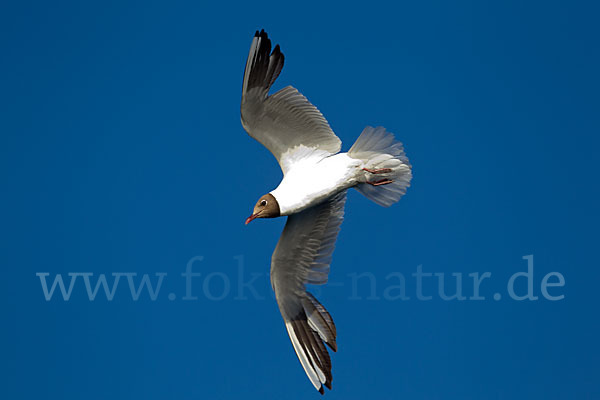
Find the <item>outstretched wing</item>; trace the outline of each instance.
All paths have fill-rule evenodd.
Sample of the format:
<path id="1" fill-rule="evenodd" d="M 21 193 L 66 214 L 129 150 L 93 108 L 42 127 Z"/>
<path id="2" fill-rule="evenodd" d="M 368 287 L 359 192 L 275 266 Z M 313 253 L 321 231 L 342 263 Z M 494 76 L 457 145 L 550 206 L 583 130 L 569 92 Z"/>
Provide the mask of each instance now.
<path id="1" fill-rule="evenodd" d="M 288 217 L 287 222 L 272 257 L 271 274 L 271 281 L 282 316 L 295 351 L 308 377 L 317 390 L 323 393 L 323 385 L 331 389 L 331 361 L 324 342 L 333 350 L 337 350 L 335 324 L 327 311 L 311 294 L 306 291 L 305 284 L 326 284 L 336 239 L 343 219 L 346 196 L 345 190 L 324 202 L 301 212 Z"/>
<path id="2" fill-rule="evenodd" d="M 271 53 L 271 42 L 264 31 L 257 31 L 251 45 L 245 69 L 242 93 L 241 110 L 242 125 L 249 135 L 266 147 L 275 157 L 285 173 L 297 159 L 315 155 L 322 157 L 339 152 L 341 147 L 341 141 L 333 132 L 328 123 L 319 110 L 294 88 L 289 86 L 268 97 L 269 90 L 284 66 L 284 56 L 277 45 Z"/>

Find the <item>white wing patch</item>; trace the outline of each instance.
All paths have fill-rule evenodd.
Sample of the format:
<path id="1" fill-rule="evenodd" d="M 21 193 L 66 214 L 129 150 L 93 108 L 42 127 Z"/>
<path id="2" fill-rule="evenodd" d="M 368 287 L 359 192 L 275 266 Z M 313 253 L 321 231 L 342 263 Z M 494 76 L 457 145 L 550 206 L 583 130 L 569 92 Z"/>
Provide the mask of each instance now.
<path id="1" fill-rule="evenodd" d="M 290 170 L 295 167 L 302 168 L 302 164 L 311 165 L 311 166 L 322 159 L 331 155 L 330 152 L 313 147 L 308 147 L 302 144 L 289 149 L 281 155 L 279 162 L 284 175 Z"/>

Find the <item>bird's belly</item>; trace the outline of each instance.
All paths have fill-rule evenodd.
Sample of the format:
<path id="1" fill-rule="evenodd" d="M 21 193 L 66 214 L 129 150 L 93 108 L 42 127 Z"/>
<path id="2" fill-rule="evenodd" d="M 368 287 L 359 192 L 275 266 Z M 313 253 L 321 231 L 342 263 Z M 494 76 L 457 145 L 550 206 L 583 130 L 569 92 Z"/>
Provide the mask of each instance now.
<path id="1" fill-rule="evenodd" d="M 299 164 L 287 173 L 277 189 L 271 192 L 279 203 L 281 215 L 288 215 L 293 214 L 320 203 L 342 190 L 348 189 L 357 183 L 357 178 L 362 162 L 350 157 L 344 152 L 321 160 L 315 163 Z"/>

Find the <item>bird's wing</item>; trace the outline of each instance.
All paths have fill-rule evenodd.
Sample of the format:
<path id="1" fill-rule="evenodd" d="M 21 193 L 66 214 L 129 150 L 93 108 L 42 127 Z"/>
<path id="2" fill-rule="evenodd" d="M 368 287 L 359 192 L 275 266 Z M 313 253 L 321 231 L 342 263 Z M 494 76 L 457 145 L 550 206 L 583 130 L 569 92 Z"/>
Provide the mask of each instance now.
<path id="1" fill-rule="evenodd" d="M 327 311 L 311 294 L 306 291 L 305 284 L 326 284 L 336 239 L 343 219 L 346 192 L 343 191 L 324 202 L 289 217 L 272 257 L 271 274 L 271 281 L 282 316 L 295 351 L 308 377 L 317 390 L 323 393 L 323 385 L 331 389 L 331 361 L 324 342 L 335 352 L 337 349 L 335 324 Z"/>
<path id="2" fill-rule="evenodd" d="M 241 117 L 242 125 L 249 135 L 266 147 L 276 158 L 285 174 L 291 165 L 300 158 L 316 156 L 322 157 L 339 152 L 341 147 L 341 141 L 333 132 L 328 123 L 319 110 L 294 88 L 289 86 L 268 97 L 269 90 L 283 68 L 284 58 L 278 44 L 271 53 L 271 42 L 266 33 L 257 31 L 251 45 L 244 74 L 241 107 Z"/>

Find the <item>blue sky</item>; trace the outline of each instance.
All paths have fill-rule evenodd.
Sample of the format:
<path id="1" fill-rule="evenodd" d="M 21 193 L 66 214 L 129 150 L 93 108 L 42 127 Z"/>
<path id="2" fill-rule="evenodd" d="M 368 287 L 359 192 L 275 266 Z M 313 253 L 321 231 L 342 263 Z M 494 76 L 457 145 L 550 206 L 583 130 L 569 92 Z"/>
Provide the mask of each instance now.
<path id="1" fill-rule="evenodd" d="M 150 399 L 318 398 L 294 355 L 268 284 L 270 257 L 284 223 L 284 219 L 243 224 L 257 198 L 277 185 L 282 175 L 270 154 L 245 134 L 238 117 L 244 63 L 254 31 L 263 27 L 283 50 L 287 63 L 274 89 L 293 84 L 323 112 L 347 150 L 366 125 L 383 125 L 403 141 L 414 168 L 413 185 L 399 204 L 385 210 L 351 191 L 331 270 L 331 285 L 313 290 L 332 314 L 338 329 L 338 353 L 333 354 L 333 390 L 325 395 L 330 398 L 429 399 L 590 399 L 599 398 L 598 233 L 599 62 L 597 8 L 584 2 L 409 2 L 391 6 L 371 1 L 359 7 L 346 3 L 165 3 L 151 2 L 24 2 L 0 5 L 0 160 L 2 216 L 0 297 L 2 301 L 1 397 L 8 399 L 52 398 L 73 399 L 140 398 Z M 102 291 L 91 302 L 79 274 L 68 302 L 57 293 L 46 302 L 38 273 L 46 273 L 50 285 L 57 274 L 86 273 L 93 285 L 100 274 L 124 273 L 111 302 Z M 433 299 L 417 300 L 413 275 L 419 266 L 426 272 L 444 274 L 449 293 L 456 274 L 462 274 L 464 295 L 473 296 L 469 273 L 492 274 L 480 287 L 485 300 L 443 301 L 431 276 L 423 288 Z M 533 255 L 533 288 L 537 301 L 511 299 L 506 288 L 511 275 L 527 270 L 527 255 Z M 154 302 L 145 290 L 133 301 L 127 279 L 137 284 L 146 273 L 156 285 L 159 273 L 165 275 Z M 548 289 L 563 300 L 549 301 L 541 293 L 541 280 L 552 271 L 564 276 L 565 286 Z M 408 300 L 389 298 L 397 274 L 405 275 Z M 192 297 L 187 301 L 183 273 L 194 256 Z M 516 279 L 515 293 L 526 292 L 525 278 Z"/>

